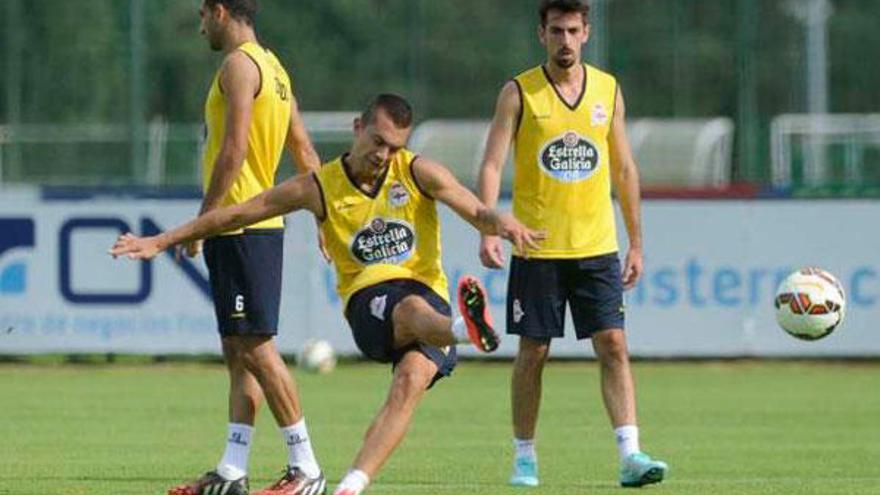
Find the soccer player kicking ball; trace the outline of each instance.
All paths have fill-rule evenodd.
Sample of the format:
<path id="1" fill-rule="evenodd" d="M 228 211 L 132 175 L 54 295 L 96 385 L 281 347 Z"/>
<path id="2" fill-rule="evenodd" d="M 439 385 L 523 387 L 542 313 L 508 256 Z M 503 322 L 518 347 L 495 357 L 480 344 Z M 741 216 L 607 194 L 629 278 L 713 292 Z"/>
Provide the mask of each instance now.
<path id="1" fill-rule="evenodd" d="M 246 202 L 209 212 L 182 226 L 154 237 L 140 238 L 127 233 L 118 239 L 110 254 L 148 260 L 170 246 L 212 236 L 250 223 L 302 209 L 310 210 L 319 220 L 337 276 L 337 286 L 355 341 L 362 353 L 373 360 L 394 365 L 393 381 L 386 401 L 367 431 L 365 440 L 350 470 L 335 490 L 336 495 L 356 495 L 363 492 L 404 436 L 418 402 L 435 381 L 450 374 L 456 363 L 455 344 L 470 341 L 483 352 L 495 351 L 499 341 L 490 321 L 484 290 L 474 277 L 463 277 L 456 290 L 461 317 L 453 320 L 447 299 L 448 289 L 440 258 L 440 231 L 435 201 L 441 201 L 484 234 L 497 235 L 513 243 L 518 253 L 537 248 L 544 234 L 527 229 L 509 214 L 501 214 L 485 206 L 441 165 L 404 149 L 412 128 L 412 107 L 403 99 L 394 95 L 379 95 L 354 123 L 355 138 L 349 152 L 324 166 L 317 174 L 294 178 Z"/>

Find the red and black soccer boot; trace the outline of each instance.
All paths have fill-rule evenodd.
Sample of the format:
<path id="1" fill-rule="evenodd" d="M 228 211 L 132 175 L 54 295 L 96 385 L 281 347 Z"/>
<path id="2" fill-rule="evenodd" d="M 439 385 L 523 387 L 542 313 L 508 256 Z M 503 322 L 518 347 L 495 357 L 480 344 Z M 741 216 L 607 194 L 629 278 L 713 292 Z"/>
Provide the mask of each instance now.
<path id="1" fill-rule="evenodd" d="M 459 311 L 465 322 L 470 340 L 480 350 L 487 353 L 495 351 L 499 347 L 500 339 L 493 327 L 493 320 L 488 308 L 486 292 L 479 280 L 475 277 L 466 274 L 459 280 L 457 294 Z"/>

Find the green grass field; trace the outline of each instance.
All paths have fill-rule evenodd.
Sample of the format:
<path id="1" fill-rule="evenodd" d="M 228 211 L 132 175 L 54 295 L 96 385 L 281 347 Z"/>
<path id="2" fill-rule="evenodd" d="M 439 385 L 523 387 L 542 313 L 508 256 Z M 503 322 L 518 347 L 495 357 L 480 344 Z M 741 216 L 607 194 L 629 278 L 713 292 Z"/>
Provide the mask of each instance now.
<path id="1" fill-rule="evenodd" d="M 643 449 L 671 463 L 671 475 L 665 483 L 642 489 L 657 494 L 880 494 L 880 363 L 737 362 L 733 363 L 636 363 Z M 0 466 L 0 495 L 163 494 L 166 487 L 213 467 L 223 450 L 225 431 L 225 373 L 220 365 L 167 364 L 159 365 L 60 366 L 0 365 Z M 599 398 L 596 363 L 550 362 L 545 377 L 545 398 L 539 430 L 539 450 L 542 487 L 531 490 L 506 487 L 511 457 L 508 395 L 509 363 L 463 362 L 453 378 L 438 385 L 425 399 L 407 438 L 370 489 L 370 494 L 605 494 L 626 492 L 616 485 L 616 448 Z M 333 483 L 346 471 L 372 415 L 384 398 L 390 375 L 386 367 L 370 364 L 347 364 L 326 377 L 297 373 L 309 425 L 323 467 Z M 268 410 L 263 410 L 259 419 L 251 465 L 252 487 L 261 487 L 278 476 L 287 457 Z"/>

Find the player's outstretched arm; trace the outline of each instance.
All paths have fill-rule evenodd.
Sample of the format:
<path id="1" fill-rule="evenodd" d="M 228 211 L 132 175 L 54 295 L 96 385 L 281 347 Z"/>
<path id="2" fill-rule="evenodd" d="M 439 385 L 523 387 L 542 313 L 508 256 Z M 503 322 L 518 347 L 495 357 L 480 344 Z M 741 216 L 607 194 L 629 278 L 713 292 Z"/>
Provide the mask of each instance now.
<path id="1" fill-rule="evenodd" d="M 618 89 L 610 138 L 612 179 L 620 204 L 629 239 L 629 249 L 623 266 L 623 283 L 625 289 L 630 289 L 636 285 L 643 271 L 643 259 L 640 212 L 640 182 L 638 169 L 627 138 L 625 123 L 625 105 L 622 92 Z"/>
<path id="2" fill-rule="evenodd" d="M 437 200 L 444 203 L 483 234 L 501 237 L 510 241 L 519 253 L 524 253 L 526 245 L 534 250 L 539 248 L 539 242 L 545 234 L 528 229 L 508 213 L 500 213 L 484 204 L 469 190 L 462 185 L 443 165 L 420 156 L 413 164 L 413 173 L 420 186 L 429 194 Z"/>
<path id="3" fill-rule="evenodd" d="M 479 175 L 479 199 L 486 205 L 492 208 L 496 206 L 500 191 L 502 175 L 509 151 L 510 145 L 514 138 L 521 110 L 521 104 L 518 87 L 514 81 L 509 81 L 503 88 L 497 100 L 495 112 L 490 129 Z M 500 268 L 504 263 L 502 246 L 497 237 L 483 235 L 481 239 L 480 252 L 480 258 L 484 266 L 491 268 Z"/>
<path id="4" fill-rule="evenodd" d="M 228 231 L 235 230 L 260 221 L 302 209 L 310 210 L 321 219 L 325 214 L 320 192 L 313 174 L 307 174 L 290 179 L 246 202 L 212 210 L 183 225 L 155 236 L 142 238 L 128 233 L 120 236 L 109 252 L 113 257 L 126 256 L 132 259 L 151 259 L 167 248 L 179 244 L 221 234 Z"/>

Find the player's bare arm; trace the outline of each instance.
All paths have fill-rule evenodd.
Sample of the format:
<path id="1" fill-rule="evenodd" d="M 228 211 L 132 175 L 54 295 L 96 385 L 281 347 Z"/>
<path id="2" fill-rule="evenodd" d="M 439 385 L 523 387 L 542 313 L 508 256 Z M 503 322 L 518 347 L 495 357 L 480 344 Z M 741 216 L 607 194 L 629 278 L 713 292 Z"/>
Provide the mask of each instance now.
<path id="1" fill-rule="evenodd" d="M 618 88 L 610 137 L 611 159 L 611 176 L 620 204 L 629 239 L 629 248 L 625 261 L 623 273 L 624 289 L 631 289 L 636 285 L 643 271 L 643 259 L 640 211 L 640 186 L 638 169 L 627 138 L 625 124 L 625 105 L 622 91 Z"/>
<path id="2" fill-rule="evenodd" d="M 420 157 L 413 165 L 413 173 L 419 183 L 432 197 L 448 206 L 460 216 L 483 234 L 501 237 L 510 241 L 520 253 L 525 252 L 525 246 L 537 249 L 544 234 L 526 228 L 509 213 L 500 213 L 484 204 L 469 190 L 459 183 L 446 167 L 436 162 Z"/>
<path id="3" fill-rule="evenodd" d="M 486 148 L 479 175 L 479 198 L 483 203 L 492 208 L 496 206 L 499 195 L 503 170 L 506 163 L 510 147 L 515 135 L 517 123 L 521 110 L 521 103 L 518 89 L 514 81 L 509 81 L 502 89 L 497 100 L 496 109 L 489 132 Z M 492 268 L 499 268 L 504 264 L 503 253 L 500 241 L 496 237 L 483 235 L 481 239 L 480 258 L 485 267 Z"/>
<path id="4" fill-rule="evenodd" d="M 321 165 L 320 158 L 316 151 L 310 138 L 299 110 L 297 101 L 295 97 L 291 97 L 291 107 L 290 120 L 285 144 L 288 151 L 298 172 L 302 174 L 312 172 L 317 174 Z M 326 262 L 330 263 L 330 257 L 322 231 L 318 227 L 317 236 L 319 251 Z"/>
<path id="5" fill-rule="evenodd" d="M 479 197 L 483 203 L 492 208 L 496 206 L 500 191 L 501 177 L 516 130 L 517 120 L 521 110 L 521 102 L 515 81 L 510 81 L 505 84 L 500 93 L 496 105 L 496 110 L 491 124 L 479 178 Z"/>
<path id="6" fill-rule="evenodd" d="M 321 163 L 320 158 L 315 149 L 306 129 L 304 122 L 300 113 L 296 99 L 291 97 L 291 106 L 290 121 L 286 141 L 286 147 L 292 158 L 295 166 L 299 173 L 317 172 L 320 168 Z"/>
<path id="7" fill-rule="evenodd" d="M 220 71 L 220 86 L 226 97 L 226 128 L 220 152 L 217 158 L 211 179 L 202 204 L 201 213 L 207 212 L 217 207 L 226 195 L 242 168 L 248 149 L 248 135 L 251 121 L 254 100 L 261 83 L 260 71 L 254 62 L 242 51 L 234 51 L 226 58 Z"/>
<path id="8" fill-rule="evenodd" d="M 209 185 L 205 193 L 200 210 L 200 214 L 210 211 L 220 204 L 238 175 L 245 159 L 248 148 L 248 132 L 250 125 L 254 97 L 258 92 L 261 82 L 260 72 L 254 62 L 243 52 L 236 51 L 227 56 L 220 70 L 220 85 L 226 96 L 227 106 L 227 125 L 221 149 L 217 157 Z M 192 257 L 200 253 L 202 248 L 200 240 L 186 244 L 186 254 Z"/>
<path id="9" fill-rule="evenodd" d="M 324 219 L 325 213 L 320 191 L 313 175 L 307 174 L 290 179 L 240 204 L 214 209 L 181 226 L 156 236 L 140 238 L 129 233 L 121 235 L 109 252 L 113 257 L 126 256 L 132 259 L 151 259 L 167 248 L 183 243 L 202 239 L 247 226 L 267 219 L 303 209 L 311 211 L 317 218 Z"/>

